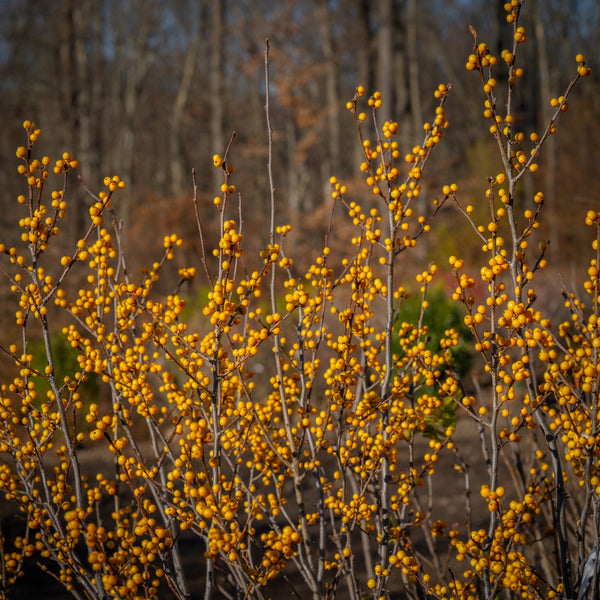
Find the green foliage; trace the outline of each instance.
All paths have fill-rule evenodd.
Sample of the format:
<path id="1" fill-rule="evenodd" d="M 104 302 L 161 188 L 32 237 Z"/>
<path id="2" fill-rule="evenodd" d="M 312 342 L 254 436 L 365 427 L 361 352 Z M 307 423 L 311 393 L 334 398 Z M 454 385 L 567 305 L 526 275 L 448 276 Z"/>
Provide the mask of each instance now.
<path id="1" fill-rule="evenodd" d="M 66 377 L 72 378 L 73 374 L 81 372 L 79 361 L 80 352 L 71 345 L 66 334 L 61 331 L 53 331 L 50 336 L 50 343 L 52 350 L 56 380 L 59 384 L 64 381 Z M 33 358 L 32 369 L 43 375 L 47 363 L 45 344 L 42 339 L 32 339 L 29 343 L 29 350 Z M 84 378 L 78 386 L 81 397 L 86 400 L 88 405 L 92 400 L 97 401 L 100 390 L 98 383 L 98 376 L 94 373 L 86 373 Z M 43 376 L 34 377 L 38 398 L 46 398 L 51 388 L 47 378 Z"/>
<path id="2" fill-rule="evenodd" d="M 457 373 L 462 377 L 468 374 L 472 366 L 473 335 L 470 329 L 464 324 L 463 309 L 449 298 L 442 286 L 438 285 L 427 290 L 425 305 L 421 294 L 409 295 L 403 299 L 398 317 L 400 326 L 396 328 L 392 348 L 394 354 L 402 355 L 403 350 L 400 338 L 407 331 L 418 331 L 425 346 L 420 352 L 429 351 L 433 355 L 445 355 L 445 366 L 441 369 L 435 385 L 423 385 L 413 392 L 421 398 L 438 393 L 440 380 Z M 453 397 L 449 396 L 443 397 L 440 402 L 432 403 L 432 413 L 426 416 L 422 433 L 425 438 L 438 441 L 442 441 L 449 428 L 454 428 L 456 424 L 457 410 L 456 398 L 461 398 L 460 393 Z M 458 344 L 449 346 L 442 343 L 453 332 L 458 333 Z"/>
<path id="3" fill-rule="evenodd" d="M 464 323 L 464 309 L 450 298 L 442 286 L 435 286 L 427 291 L 426 297 L 428 304 L 427 308 L 423 309 L 421 295 L 410 295 L 403 300 L 398 318 L 399 323 L 407 322 L 417 327 L 420 321 L 427 329 L 426 348 L 437 354 L 442 350 L 440 342 L 448 330 L 454 329 L 459 335 L 459 345 L 450 348 L 452 359 L 452 365 L 461 376 L 467 375 L 471 369 L 473 360 L 472 351 L 474 338 L 471 331 Z M 396 335 L 394 339 L 393 352 L 399 352 L 399 346 Z"/>
<path id="4" fill-rule="evenodd" d="M 441 405 L 435 408 L 432 415 L 425 418 L 426 424 L 423 433 L 425 438 L 441 442 L 444 438 L 449 428 L 455 429 L 456 424 L 457 412 L 456 403 L 452 397 L 448 396 L 442 400 Z"/>

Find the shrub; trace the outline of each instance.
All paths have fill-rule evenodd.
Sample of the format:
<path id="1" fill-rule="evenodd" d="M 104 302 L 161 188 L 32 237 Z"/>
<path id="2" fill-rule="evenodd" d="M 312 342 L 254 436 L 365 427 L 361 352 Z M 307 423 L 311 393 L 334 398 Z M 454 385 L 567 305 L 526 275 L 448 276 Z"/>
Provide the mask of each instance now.
<path id="1" fill-rule="evenodd" d="M 458 334 L 458 345 L 450 348 L 451 359 L 452 365 L 462 377 L 468 376 L 472 365 L 472 339 L 470 330 L 464 323 L 464 312 L 460 307 L 440 285 L 427 291 L 425 298 L 420 294 L 405 297 L 400 307 L 398 320 L 401 324 L 405 322 L 414 325 L 422 325 L 426 327 L 425 337 L 427 349 L 436 352 L 442 351 L 441 342 L 448 330 L 455 330 Z M 395 332 L 392 349 L 397 353 L 399 346 Z"/>
<path id="2" fill-rule="evenodd" d="M 68 257 L 41 267 L 67 213 L 66 183 L 77 162 L 65 153 L 52 170 L 64 178 L 63 188 L 48 192 L 52 171 L 49 157 L 34 158 L 40 129 L 26 121 L 27 144 L 16 151 L 27 191 L 20 197 L 22 247 L 0 247 L 8 265 L 4 272 L 17 301 L 16 322 L 23 336 L 0 347 L 16 366 L 15 377 L 0 387 L 0 488 L 22 520 L 22 535 L 2 542 L 2 595 L 6 597 L 31 557 L 77 598 L 224 597 L 264 598 L 279 590 L 315 598 L 575 598 L 596 590 L 600 479 L 598 416 L 598 281 L 600 214 L 590 211 L 584 220 L 597 231 L 583 300 L 565 289 L 570 320 L 556 327 L 536 309 L 535 276 L 546 264 L 545 247 L 532 244 L 543 212 L 543 193 L 534 195 L 534 208 L 522 209 L 514 192 L 518 182 L 535 172 L 542 145 L 553 132 L 573 85 L 591 72 L 578 54 L 576 75 L 564 93 L 553 101 L 555 112 L 542 133 L 519 132 L 511 100 L 522 73 L 517 57 L 527 34 L 519 24 L 521 1 L 506 4 L 515 44 L 496 58 L 476 39 L 466 67 L 481 76 L 485 114 L 505 170 L 488 180 L 489 223 L 475 223 L 470 206 L 462 207 L 456 184 L 445 184 L 427 219 L 416 215 L 423 173 L 448 124 L 444 107 L 451 85 L 440 85 L 434 94 L 440 103 L 421 143 L 403 156 L 395 140 L 398 124 L 378 121 L 379 92 L 365 99 L 371 116 L 362 111 L 366 91 L 360 85 L 349 104 L 366 157 L 361 168 L 374 195 L 370 208 L 356 202 L 343 182 L 331 177 L 332 199 L 345 207 L 353 232 L 346 257 L 336 258 L 326 243 L 305 274 L 297 276 L 285 246 L 289 225 L 278 224 L 273 179 L 268 243 L 256 258 L 244 249 L 229 151 L 213 158 L 224 182 L 214 202 L 221 239 L 211 254 L 203 245 L 199 265 L 210 291 L 193 329 L 182 315 L 186 300 L 178 291 L 163 298 L 152 289 L 183 241 L 172 235 L 163 240 L 163 256 L 137 281 L 129 277 L 112 208 L 125 186 L 118 176 L 108 177 L 90 209 L 90 226 Z M 460 328 L 444 327 L 429 346 L 422 321 L 401 321 L 405 289 L 396 275 L 423 235 L 431 235 L 440 206 L 453 202 L 472 226 L 484 257 L 474 276 L 460 257 L 448 257 L 456 282 L 454 299 L 464 307 L 484 385 L 469 393 L 453 363 L 452 351 L 461 345 Z M 57 327 L 77 353 L 77 369 L 59 376 Z M 471 468 L 476 457 L 461 453 L 459 427 L 481 443 L 484 469 Z M 441 500 L 457 487 L 462 518 L 448 524 Z M 423 309 L 438 266 L 429 264 L 417 277 Z M 86 269 L 85 283 L 72 293 L 66 284 L 76 268 Z M 84 397 L 84 382 L 97 377 L 99 399 Z M 34 335 L 43 337 L 43 350 L 34 356 L 28 341 Z M 497 77 L 505 78 L 506 103 L 497 101 Z M 487 291 L 481 302 L 471 294 L 478 279 Z M 182 282 L 197 276 L 195 266 L 178 271 Z M 38 379 L 47 381 L 46 394 L 38 395 Z"/>

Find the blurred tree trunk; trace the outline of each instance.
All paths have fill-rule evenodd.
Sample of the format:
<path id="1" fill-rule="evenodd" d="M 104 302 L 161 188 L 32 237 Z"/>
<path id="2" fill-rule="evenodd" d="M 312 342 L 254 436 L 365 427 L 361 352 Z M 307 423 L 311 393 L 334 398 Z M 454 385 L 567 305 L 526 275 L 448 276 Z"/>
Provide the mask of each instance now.
<path id="1" fill-rule="evenodd" d="M 595 48 L 595 52 L 590 62 L 593 64 L 598 64 L 600 59 L 600 0 L 594 0 L 596 22 L 595 33 L 594 31 L 595 38 L 593 47 Z M 597 95 L 595 95 L 596 102 L 598 99 Z"/>
<path id="2" fill-rule="evenodd" d="M 85 45 L 86 38 L 91 37 L 91 28 L 94 23 L 92 12 L 94 3 L 72 0 L 64 0 L 62 7 L 61 27 L 62 33 L 59 51 L 61 68 L 59 73 L 62 113 L 66 119 L 65 136 L 65 144 L 80 164 L 79 172 L 86 183 L 91 185 L 94 174 L 94 168 L 97 164 L 97 148 L 92 145 L 91 121 L 92 117 L 90 67 Z M 80 235 L 83 231 L 86 214 L 85 205 L 77 201 L 73 217 L 70 221 L 74 236 Z"/>
<path id="3" fill-rule="evenodd" d="M 404 121 L 406 129 L 412 140 L 412 145 L 421 144 L 424 136 L 423 123 L 424 118 L 421 103 L 419 68 L 417 11 L 417 0 L 408 0 L 405 13 L 406 43 L 406 58 L 408 65 L 407 71 L 408 75 L 408 86 L 410 98 L 410 113 Z M 420 183 L 421 187 L 421 195 L 416 204 L 415 211 L 419 216 L 428 217 L 428 204 L 426 200 L 427 193 L 426 186 L 426 179 L 422 179 Z M 428 244 L 428 236 L 422 236 L 416 250 L 417 255 L 425 260 Z M 405 148 L 410 148 L 411 144 L 406 144 Z"/>
<path id="4" fill-rule="evenodd" d="M 317 3 L 317 16 L 322 44 L 325 67 L 325 91 L 326 109 L 325 114 L 327 122 L 327 142 L 328 157 L 326 171 L 333 175 L 339 175 L 340 161 L 340 136 L 339 113 L 340 106 L 339 85 L 339 68 L 337 59 L 338 54 L 334 46 L 331 10 L 328 2 L 318 2 Z M 329 192 L 329 185 L 326 190 Z"/>
<path id="5" fill-rule="evenodd" d="M 539 87 L 539 105 L 538 112 L 541 122 L 537 127 L 545 128 L 551 116 L 551 77 L 545 29 L 542 18 L 539 0 L 533 0 L 534 31 L 536 40 L 538 61 Z M 560 255 L 560 236 L 559 217 L 557 209 L 555 185 L 555 174 L 557 166 L 557 148 L 555 136 L 549 136 L 545 143 L 544 149 L 545 161 L 545 172 L 544 199 L 547 209 L 549 228 L 549 236 L 552 241 L 549 247 L 550 256 L 557 259 Z"/>
<path id="6" fill-rule="evenodd" d="M 249 141 L 244 158 L 245 165 L 254 175 L 256 183 L 256 199 L 253 206 L 257 214 L 268 214 L 269 187 L 265 165 L 266 147 L 265 113 L 263 92 L 264 84 L 264 38 L 267 34 L 266 30 L 250 27 L 243 27 L 244 49 L 249 61 L 244 65 L 244 72 L 247 76 L 247 86 L 249 117 L 247 133 L 249 137 Z M 247 23 L 264 23 L 264 14 L 259 0 L 252 0 L 247 5 L 243 17 Z"/>
<path id="7" fill-rule="evenodd" d="M 409 14 L 405 14 L 400 5 L 395 12 L 393 23 L 394 39 L 394 69 L 393 74 L 394 88 L 394 100 L 392 117 L 399 125 L 399 144 L 405 152 L 421 140 L 415 139 L 412 104 L 413 100 L 413 88 L 418 95 L 418 72 L 415 79 L 411 79 L 413 65 L 410 61 L 414 60 L 414 66 L 418 68 L 416 53 L 416 23 L 411 25 L 408 20 Z M 414 58 L 410 53 L 409 43 L 411 36 L 414 46 Z M 409 35 L 408 30 L 409 26 L 414 26 L 413 30 Z"/>
<path id="8" fill-rule="evenodd" d="M 490 48 L 491 53 L 495 52 L 499 57 L 502 51 L 505 47 L 506 42 L 503 40 L 506 36 L 506 17 L 507 13 L 504 9 L 503 3 L 499 2 L 496 5 L 494 25 L 495 49 Z"/>
<path id="9" fill-rule="evenodd" d="M 184 61 L 181 78 L 174 102 L 172 114 L 170 134 L 170 149 L 171 194 L 176 195 L 181 193 L 189 182 L 186 182 L 186 175 L 184 167 L 185 160 L 182 133 L 184 111 L 190 94 L 202 37 L 202 30 L 201 23 L 197 23 L 193 28 Z"/>
<path id="10" fill-rule="evenodd" d="M 406 50 L 408 65 L 408 76 L 410 95 L 410 109 L 412 120 L 412 136 L 415 143 L 420 143 L 419 137 L 422 131 L 423 119 L 423 113 L 421 105 L 421 100 L 419 70 L 418 35 L 417 20 L 417 0 L 408 0 L 406 15 Z"/>
<path id="11" fill-rule="evenodd" d="M 356 85 L 364 85 L 368 94 L 372 94 L 374 90 L 375 82 L 374 53 L 375 55 L 375 36 L 371 22 L 371 17 L 370 4 L 369 0 L 358 0 L 357 5 L 359 34 L 356 46 L 357 60 L 357 80 Z M 363 148 L 357 143 L 353 144 L 355 150 L 355 161 L 357 168 L 361 163 L 365 157 Z"/>
<path id="12" fill-rule="evenodd" d="M 90 9 L 86 17 L 89 21 L 88 43 L 91 49 L 87 68 L 90 99 L 88 124 L 87 125 L 89 143 L 87 149 L 84 153 L 84 157 L 88 165 L 88 171 L 83 171 L 84 177 L 88 184 L 96 187 L 100 185 L 105 173 L 103 173 L 104 164 L 103 131 L 103 125 L 106 115 L 106 82 L 103 75 L 104 69 L 104 39 L 105 17 L 102 2 L 90 2 Z"/>
<path id="13" fill-rule="evenodd" d="M 129 185 L 135 184 L 134 157 L 139 106 L 142 93 L 144 80 L 149 71 L 153 59 L 149 42 L 152 26 L 152 18 L 158 16 L 153 3 L 137 0 L 134 7 L 115 4 L 112 14 L 112 26 L 114 34 L 115 70 L 114 79 L 117 83 L 117 94 L 113 93 L 113 98 L 116 105 L 112 115 L 115 120 L 110 126 L 116 135 L 113 170 Z M 125 223 L 129 223 L 129 194 L 124 194 L 119 201 L 119 216 Z M 136 24 L 132 27 L 126 16 L 133 12 L 136 16 Z"/>
<path id="14" fill-rule="evenodd" d="M 374 54 L 375 36 L 371 21 L 371 13 L 369 0 L 358 0 L 358 4 L 357 8 L 359 17 L 358 21 L 359 29 L 359 42 L 357 45 L 357 60 L 358 84 L 364 85 L 369 93 L 372 93 L 375 83 Z"/>
<path id="15" fill-rule="evenodd" d="M 288 160 L 288 197 L 289 219 L 298 229 L 302 230 L 302 220 L 300 219 L 301 203 L 301 198 L 299 192 L 300 180 L 299 173 L 302 166 L 298 164 L 297 157 L 297 133 L 293 116 L 285 119 L 285 134 L 287 145 L 286 149 Z"/>
<path id="16" fill-rule="evenodd" d="M 211 8 L 210 25 L 212 42 L 211 47 L 209 83 L 210 131 L 211 153 L 222 153 L 225 149 L 224 118 L 224 103 L 225 51 L 224 47 L 225 29 L 225 0 L 213 0 Z M 215 190 L 222 184 L 222 172 L 218 169 L 213 169 L 213 183 Z"/>
<path id="17" fill-rule="evenodd" d="M 383 102 L 382 107 L 379 111 L 379 124 L 382 125 L 384 121 L 392 118 L 394 103 L 394 98 L 393 94 L 394 88 L 394 38 L 393 34 L 394 26 L 394 0 L 378 0 L 377 8 L 378 18 L 377 45 L 377 88 L 381 93 Z"/>

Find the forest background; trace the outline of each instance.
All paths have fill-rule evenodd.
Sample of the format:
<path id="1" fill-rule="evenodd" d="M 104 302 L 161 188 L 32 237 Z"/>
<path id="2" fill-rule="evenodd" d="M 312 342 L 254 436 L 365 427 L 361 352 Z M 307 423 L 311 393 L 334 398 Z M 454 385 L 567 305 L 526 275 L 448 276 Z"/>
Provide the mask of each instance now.
<path id="1" fill-rule="evenodd" d="M 15 163 L 14 148 L 23 142 L 22 120 L 29 117 L 45 128 L 39 150 L 53 157 L 68 149 L 80 162 L 79 175 L 90 190 L 100 190 L 105 174 L 117 174 L 129 185 L 117 209 L 125 224 L 125 245 L 135 245 L 134 264 L 148 264 L 161 234 L 177 233 L 186 239 L 185 250 L 178 255 L 179 267 L 191 264 L 199 249 L 191 213 L 192 167 L 195 171 L 207 220 L 214 218 L 211 201 L 222 180 L 210 157 L 223 151 L 234 129 L 237 133 L 232 156 L 243 200 L 246 248 L 261 247 L 268 206 L 267 139 L 264 124 L 264 39 L 269 36 L 272 49 L 272 123 L 274 131 L 274 170 L 282 220 L 293 223 L 296 245 L 320 246 L 331 204 L 329 178 L 332 174 L 369 194 L 357 168 L 364 157 L 345 104 L 358 84 L 383 93 L 382 121 L 391 117 L 399 123 L 399 143 L 407 151 L 421 138 L 422 124 L 434 105 L 433 91 L 441 81 L 454 84 L 446 110 L 451 124 L 444 144 L 423 181 L 435 193 L 450 173 L 467 203 L 482 198 L 481 182 L 500 165 L 485 135 L 484 121 L 464 63 L 473 42 L 464 25 L 470 22 L 495 52 L 506 46 L 503 3 L 496 1 L 495 18 L 487 0 L 350 0 L 322 2 L 318 0 L 265 1 L 187 0 L 74 1 L 3 1 L 0 28 L 0 113 L 3 120 L 0 159 L 4 165 Z M 565 126 L 549 141 L 540 164 L 548 216 L 546 225 L 553 265 L 571 281 L 577 281 L 582 239 L 578 215 L 595 206 L 599 174 L 595 156 L 600 110 L 600 96 L 597 81 L 574 90 L 579 111 L 565 114 Z M 530 39 L 523 52 L 537 84 L 520 88 L 515 110 L 527 130 L 534 130 L 550 116 L 550 95 L 567 83 L 573 56 L 583 50 L 590 65 L 596 64 L 600 45 L 600 2 L 596 0 L 532 0 L 522 19 Z M 12 244 L 20 234 L 11 227 L 12 203 L 21 190 L 12 168 L 0 171 L 0 229 L 4 242 Z M 449 207 L 442 228 L 457 233 L 430 240 L 426 252 L 435 257 L 454 253 L 466 224 Z M 70 192 L 80 196 L 66 243 L 82 233 L 91 199 L 80 187 Z M 585 123 L 586 137 L 569 137 Z M 344 230 L 338 230 L 332 243 L 344 243 Z"/>

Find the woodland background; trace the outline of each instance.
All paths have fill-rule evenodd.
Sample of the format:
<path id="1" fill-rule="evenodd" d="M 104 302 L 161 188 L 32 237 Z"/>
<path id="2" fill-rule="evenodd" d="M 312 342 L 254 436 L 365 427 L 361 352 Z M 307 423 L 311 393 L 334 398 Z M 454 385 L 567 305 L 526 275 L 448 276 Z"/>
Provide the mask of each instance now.
<path id="1" fill-rule="evenodd" d="M 23 143 L 23 119 L 32 119 L 45 130 L 38 149 L 55 159 L 67 149 L 79 162 L 78 174 L 92 191 L 101 190 L 103 177 L 117 174 L 129 185 L 116 210 L 124 222 L 124 237 L 133 265 L 151 264 L 163 233 L 179 233 L 186 241 L 186 251 L 179 254 L 180 267 L 197 263 L 199 244 L 192 215 L 192 167 L 195 171 L 207 222 L 216 217 L 211 201 L 223 178 L 220 169 L 213 169 L 211 155 L 223 152 L 234 130 L 237 136 L 231 154 L 243 210 L 246 247 L 260 247 L 268 200 L 267 151 L 264 105 L 264 39 L 270 37 L 274 169 L 281 222 L 294 223 L 295 244 L 314 248 L 321 243 L 331 207 L 329 176 L 334 175 L 353 185 L 352 192 L 368 194 L 358 176 L 362 152 L 346 103 L 359 83 L 381 91 L 385 104 L 379 117 L 398 120 L 404 153 L 422 140 L 422 122 L 435 103 L 432 93 L 439 83 L 453 82 L 453 89 L 446 108 L 450 122 L 447 139 L 422 181 L 431 198 L 450 177 L 458 184 L 462 201 L 482 205 L 485 178 L 497 172 L 495 149 L 486 137 L 480 97 L 464 65 L 473 41 L 464 24 L 470 23 L 498 54 L 506 46 L 503 1 L 494 2 L 498 10 L 489 11 L 490 0 L 285 0 L 171 0 L 60 0 L 2 0 L 0 27 L 0 112 L 2 123 L 0 189 L 0 237 L 9 245 L 20 234 L 10 226 L 20 182 L 13 168 L 15 147 Z M 582 239 L 580 215 L 597 206 L 600 173 L 596 153 L 600 122 L 600 91 L 597 78 L 578 88 L 571 103 L 579 108 L 564 115 L 563 126 L 544 150 L 537 180 L 549 207 L 547 225 L 552 269 L 559 269 L 570 281 L 577 280 Z M 537 84 L 520 87 L 517 107 L 527 131 L 538 130 L 551 111 L 550 98 L 560 93 L 572 75 L 575 53 L 582 50 L 593 69 L 600 54 L 600 0 L 529 0 L 522 22 L 530 39 L 523 52 Z M 443 220 L 442 233 L 424 249 L 433 259 L 456 252 L 465 226 L 450 208 Z M 91 199 L 73 177 L 70 193 L 79 195 L 65 244 L 81 235 Z M 587 137 L 570 137 L 570 131 L 587 130 Z M 344 245 L 343 228 L 332 242 Z M 521 190 L 531 199 L 538 188 Z"/>

